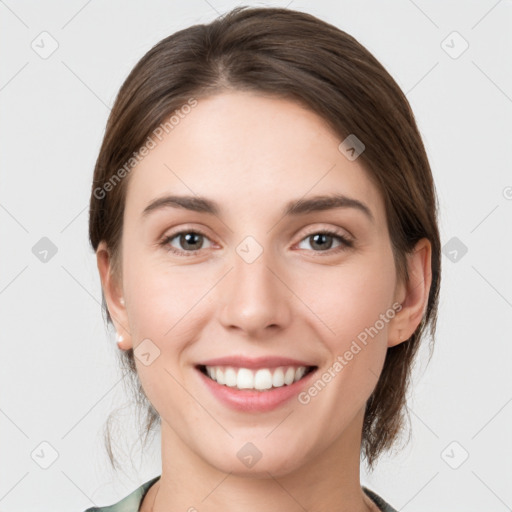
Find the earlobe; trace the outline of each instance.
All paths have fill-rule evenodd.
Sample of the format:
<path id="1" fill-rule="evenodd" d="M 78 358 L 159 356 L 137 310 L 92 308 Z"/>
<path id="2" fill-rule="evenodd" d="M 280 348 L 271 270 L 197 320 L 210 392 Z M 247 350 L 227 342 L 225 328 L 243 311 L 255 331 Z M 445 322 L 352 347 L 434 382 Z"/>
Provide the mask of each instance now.
<path id="1" fill-rule="evenodd" d="M 127 350 L 132 347 L 131 336 L 128 327 L 128 320 L 125 306 L 125 302 L 120 285 L 113 273 L 110 253 L 104 240 L 98 246 L 96 253 L 97 261 L 97 265 L 100 276 L 103 292 L 108 310 L 116 331 L 116 340 L 120 349 Z"/>
<path id="2" fill-rule="evenodd" d="M 427 307 L 432 278 L 431 265 L 431 245 L 429 239 L 423 238 L 417 243 L 413 252 L 407 256 L 407 260 L 409 279 L 401 289 L 402 297 L 399 297 L 402 307 L 400 311 L 395 317 L 389 332 L 388 343 L 388 347 L 394 346 L 407 341 L 414 333 L 422 320 Z"/>
<path id="3" fill-rule="evenodd" d="M 127 350 L 132 347 L 130 346 L 128 346 L 125 340 L 125 338 L 122 334 L 116 333 L 116 338 L 118 346 L 120 350 Z"/>

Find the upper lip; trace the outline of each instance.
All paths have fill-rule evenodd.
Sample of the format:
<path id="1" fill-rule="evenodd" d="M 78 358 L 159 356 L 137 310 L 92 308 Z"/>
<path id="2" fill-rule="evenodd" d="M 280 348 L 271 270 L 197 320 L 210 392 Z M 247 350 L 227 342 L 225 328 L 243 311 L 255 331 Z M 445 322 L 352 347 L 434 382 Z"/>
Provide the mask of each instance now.
<path id="1" fill-rule="evenodd" d="M 206 360 L 197 364 L 197 366 L 229 366 L 241 368 L 255 369 L 262 368 L 274 368 L 282 366 L 302 366 L 306 367 L 315 366 L 309 362 L 301 361 L 296 359 L 284 357 L 267 356 L 255 358 L 250 358 L 242 356 L 231 356 L 227 357 L 223 357 Z"/>

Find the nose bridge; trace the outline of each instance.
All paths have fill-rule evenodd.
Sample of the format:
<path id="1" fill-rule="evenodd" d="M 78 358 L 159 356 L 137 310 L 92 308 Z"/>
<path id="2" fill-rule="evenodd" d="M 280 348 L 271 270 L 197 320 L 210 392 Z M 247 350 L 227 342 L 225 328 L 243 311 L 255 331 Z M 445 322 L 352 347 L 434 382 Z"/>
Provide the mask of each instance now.
<path id="1" fill-rule="evenodd" d="M 235 327 L 254 335 L 268 327 L 275 326 L 283 327 L 290 319 L 288 299 L 289 293 L 282 281 L 277 277 L 279 264 L 273 256 L 273 251 L 269 248 L 264 248 L 255 238 L 248 236 L 235 249 L 232 262 L 234 268 L 229 274 L 227 288 L 223 289 L 221 320 L 225 327 Z"/>

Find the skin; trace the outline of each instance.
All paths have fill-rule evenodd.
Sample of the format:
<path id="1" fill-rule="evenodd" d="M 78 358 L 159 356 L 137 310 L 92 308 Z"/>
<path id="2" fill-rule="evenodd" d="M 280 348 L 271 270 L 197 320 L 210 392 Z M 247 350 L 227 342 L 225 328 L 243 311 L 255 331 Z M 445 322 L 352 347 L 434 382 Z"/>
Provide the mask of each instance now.
<path id="1" fill-rule="evenodd" d="M 374 389 L 383 366 L 387 348 L 409 339 L 420 322 L 428 301 L 431 249 L 428 240 L 421 240 L 408 260 L 410 283 L 399 283 L 395 269 L 382 197 L 369 178 L 360 159 L 349 161 L 338 149 L 341 140 L 317 114 L 291 101 L 235 90 L 199 100 L 197 106 L 132 170 L 127 192 L 122 243 L 122 276 L 114 275 L 107 246 L 102 241 L 96 256 L 106 301 L 118 332 L 125 337 L 120 349 L 135 348 L 147 337 L 161 352 L 147 367 L 136 358 L 138 374 L 146 393 L 162 420 L 162 476 L 143 499 L 143 512 L 176 510 L 223 511 L 361 511 L 378 510 L 360 487 L 360 446 L 365 404 Z M 403 308 L 306 406 L 293 399 L 269 413 L 236 412 L 219 402 L 203 385 L 194 367 L 201 360 L 236 354 L 249 356 L 276 355 L 310 361 L 324 373 L 362 331 L 375 323 L 397 301 Z M 363 201 L 373 213 L 373 222 L 354 207 L 306 213 L 296 218 L 281 216 L 286 202 L 335 192 Z M 204 196 L 220 203 L 220 215 L 166 207 L 142 218 L 142 211 L 153 199 L 170 194 Z M 171 253 L 158 242 L 183 230 L 203 232 L 206 237 L 197 239 L 195 252 L 176 236 L 166 246 L 194 254 L 182 256 Z M 261 245 L 263 252 L 251 265 L 238 255 L 235 248 L 250 234 Z M 256 445 L 263 456 L 251 469 L 241 463 L 236 454 L 248 441 Z M 327 250 L 318 247 L 311 235 L 331 228 L 355 242 L 351 248 L 335 237 L 327 239 Z"/>

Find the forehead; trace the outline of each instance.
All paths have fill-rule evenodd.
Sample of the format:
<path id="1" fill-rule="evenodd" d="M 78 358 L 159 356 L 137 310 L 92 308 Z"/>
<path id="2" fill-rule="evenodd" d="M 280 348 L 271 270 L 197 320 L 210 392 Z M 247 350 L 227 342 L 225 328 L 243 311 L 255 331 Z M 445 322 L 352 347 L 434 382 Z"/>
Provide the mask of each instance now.
<path id="1" fill-rule="evenodd" d="M 341 140 L 316 113 L 293 101 L 246 92 L 229 92 L 198 100 L 197 105 L 170 130 L 154 140 L 155 146 L 131 172 L 126 208 L 142 212 L 149 201 L 166 193 L 207 196 L 212 197 L 235 215 L 250 215 L 279 208 L 290 200 L 312 195 L 339 193 L 364 201 L 377 219 L 383 216 L 384 206 L 379 192 L 370 179 L 360 159 L 349 161 L 338 149 Z"/>

